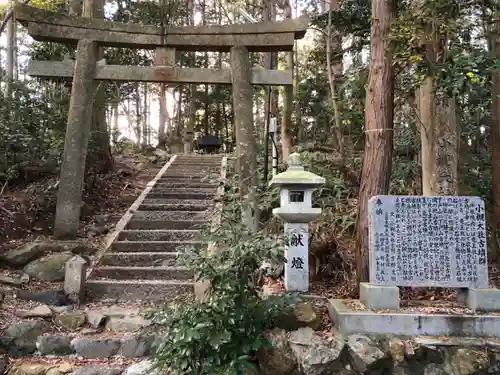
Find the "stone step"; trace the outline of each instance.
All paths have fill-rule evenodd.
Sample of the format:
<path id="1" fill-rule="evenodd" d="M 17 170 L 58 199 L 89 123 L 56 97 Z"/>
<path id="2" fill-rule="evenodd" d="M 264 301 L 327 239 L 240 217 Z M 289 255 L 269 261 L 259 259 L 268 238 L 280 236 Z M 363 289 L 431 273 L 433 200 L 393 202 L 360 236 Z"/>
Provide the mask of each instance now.
<path id="1" fill-rule="evenodd" d="M 213 156 L 178 156 L 174 162 L 175 163 L 219 163 L 219 165 L 222 160 L 222 156 L 220 155 L 217 155 Z"/>
<path id="2" fill-rule="evenodd" d="M 213 170 L 222 168 L 221 167 L 221 163 L 217 162 L 195 162 L 191 163 L 180 162 L 171 164 L 168 170 L 194 170 L 213 169 Z"/>
<path id="3" fill-rule="evenodd" d="M 220 178 L 220 174 L 202 174 L 204 175 L 196 174 L 173 174 L 169 173 L 163 175 L 158 181 L 163 183 L 167 183 L 172 181 L 177 182 L 184 182 L 188 181 L 196 183 L 211 183 L 215 184 L 219 182 Z"/>
<path id="4" fill-rule="evenodd" d="M 167 169 L 162 177 L 164 176 L 175 175 L 183 177 L 184 176 L 203 177 L 207 175 L 217 174 L 220 175 L 220 172 L 218 168 L 217 169 L 213 168 L 202 168 L 198 169 L 182 167 L 182 168 L 172 168 Z"/>
<path id="5" fill-rule="evenodd" d="M 185 250 L 189 248 L 194 248 L 199 249 L 207 245 L 203 242 L 197 241 L 130 241 L 114 241 L 111 246 L 111 251 L 116 252 L 124 253 L 125 252 L 159 252 L 163 253 L 172 252 L 180 252 Z"/>
<path id="6" fill-rule="evenodd" d="M 178 203 L 162 203 L 170 200 L 154 199 L 149 200 L 145 200 L 139 207 L 140 210 L 147 211 L 199 211 L 201 212 L 206 210 L 213 205 L 213 201 L 206 201 L 200 200 L 194 202 L 202 202 L 200 203 L 190 203 L 184 204 L 179 202 L 183 201 L 175 201 Z"/>
<path id="7" fill-rule="evenodd" d="M 217 186 L 213 186 L 206 188 L 194 188 L 189 186 L 187 187 L 177 187 L 167 186 L 169 187 L 157 186 L 156 185 L 151 189 L 150 193 L 201 193 L 209 195 L 214 195 L 217 191 Z"/>
<path id="8" fill-rule="evenodd" d="M 173 280 L 87 280 L 85 286 L 86 293 L 89 298 L 94 300 L 103 299 L 114 299 L 122 301 L 135 301 L 140 300 L 144 301 L 148 300 L 159 301 L 171 300 L 175 298 L 188 295 L 194 293 L 194 283 L 185 281 Z"/>
<path id="9" fill-rule="evenodd" d="M 220 163 L 181 163 L 177 164 L 172 164 L 168 169 L 168 171 L 172 170 L 197 171 L 206 170 L 219 171 L 221 167 Z"/>
<path id="10" fill-rule="evenodd" d="M 210 162 L 221 161 L 223 157 L 223 155 L 218 154 L 214 154 L 212 155 L 178 155 L 175 161 L 173 162 L 188 162 L 193 161 Z"/>
<path id="11" fill-rule="evenodd" d="M 132 241 L 172 241 L 176 242 L 187 241 L 199 241 L 201 237 L 201 231 L 197 230 L 122 230 L 118 235 L 118 241 L 125 241 L 123 240 Z"/>
<path id="12" fill-rule="evenodd" d="M 192 220 L 199 221 L 206 220 L 210 213 L 203 211 L 176 211 L 162 210 L 148 211 L 138 210 L 133 214 L 132 219 L 135 220 L 166 220 L 164 221 L 173 220 Z"/>
<path id="13" fill-rule="evenodd" d="M 105 266 L 127 266 L 132 264 L 139 267 L 171 267 L 175 266 L 180 252 L 108 252 L 103 254 L 100 260 L 100 265 Z"/>
<path id="14" fill-rule="evenodd" d="M 92 280 L 102 279 L 111 280 L 186 280 L 190 280 L 194 277 L 192 271 L 184 267 L 144 267 L 136 266 L 138 267 L 110 266 L 98 266 L 100 267 L 94 268 L 90 276 Z"/>
<path id="15" fill-rule="evenodd" d="M 202 229 L 206 222 L 204 220 L 200 221 L 186 220 L 162 220 L 140 219 L 136 219 L 132 218 L 126 226 L 126 229 L 146 230 L 149 229 L 167 229 L 174 230 L 197 229 Z"/>
<path id="16" fill-rule="evenodd" d="M 173 182 L 167 183 L 163 182 L 159 182 L 154 185 L 155 188 L 172 188 L 170 189 L 179 188 L 214 188 L 216 189 L 219 185 L 219 183 L 205 183 L 183 182 Z"/>
<path id="17" fill-rule="evenodd" d="M 186 183 L 186 182 L 201 183 L 218 183 L 221 175 L 205 176 L 197 176 L 181 175 L 183 176 L 175 175 L 174 176 L 163 174 L 158 180 L 158 182 L 163 183 L 181 182 Z"/>
<path id="18" fill-rule="evenodd" d="M 215 192 L 211 193 L 200 192 L 194 193 L 196 192 L 159 192 L 151 191 L 147 196 L 148 199 L 167 199 L 190 200 L 209 200 L 215 196 Z"/>

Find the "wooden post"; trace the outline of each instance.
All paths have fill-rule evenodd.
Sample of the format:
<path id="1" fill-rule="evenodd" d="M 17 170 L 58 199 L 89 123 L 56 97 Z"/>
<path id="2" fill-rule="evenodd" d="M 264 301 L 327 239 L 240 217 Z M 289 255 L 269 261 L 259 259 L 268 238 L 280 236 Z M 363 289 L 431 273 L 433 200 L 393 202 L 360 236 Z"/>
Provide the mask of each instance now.
<path id="1" fill-rule="evenodd" d="M 58 193 L 54 231 L 55 237 L 61 239 L 72 239 L 76 237 L 78 231 L 86 158 L 91 125 L 91 117 L 94 94 L 96 87 L 94 81 L 98 48 L 96 41 L 84 40 L 78 42 L 68 118 L 60 177 L 60 181 Z"/>
<path id="2" fill-rule="evenodd" d="M 251 63 L 249 57 L 248 49 L 243 46 L 236 46 L 231 48 L 231 70 L 235 129 L 236 137 L 237 168 L 240 179 L 239 191 L 244 205 L 242 215 L 242 219 L 250 228 L 257 229 L 258 222 L 257 217 L 257 201 L 256 188 L 258 180 L 256 163 L 256 144 L 255 131 L 253 121 L 253 90 L 251 82 Z"/>

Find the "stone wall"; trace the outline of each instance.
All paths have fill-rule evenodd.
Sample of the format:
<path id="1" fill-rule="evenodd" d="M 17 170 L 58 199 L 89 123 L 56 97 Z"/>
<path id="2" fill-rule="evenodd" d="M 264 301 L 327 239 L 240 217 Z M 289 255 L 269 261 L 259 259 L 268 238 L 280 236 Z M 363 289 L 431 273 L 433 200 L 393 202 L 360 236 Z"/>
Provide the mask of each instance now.
<path id="1" fill-rule="evenodd" d="M 393 337 L 371 337 L 364 335 L 352 335 L 345 337 L 338 335 L 327 337 L 309 327 L 305 327 L 291 332 L 280 329 L 275 329 L 267 333 L 268 338 L 272 344 L 271 348 L 261 351 L 258 356 L 259 366 L 262 375 L 355 375 L 359 374 L 376 375 L 460 375 L 500 374 L 500 343 L 477 340 L 471 340 L 418 338 L 410 340 Z"/>

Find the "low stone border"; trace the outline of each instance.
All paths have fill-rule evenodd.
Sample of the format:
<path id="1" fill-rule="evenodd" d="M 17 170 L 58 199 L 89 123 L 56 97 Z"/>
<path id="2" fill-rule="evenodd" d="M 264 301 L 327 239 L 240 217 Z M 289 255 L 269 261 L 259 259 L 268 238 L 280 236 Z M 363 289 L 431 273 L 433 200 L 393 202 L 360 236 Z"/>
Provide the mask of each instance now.
<path id="1" fill-rule="evenodd" d="M 489 346 L 480 345 L 481 340 L 457 338 L 451 341 L 444 338 L 419 337 L 411 339 L 405 339 L 391 335 L 377 336 L 354 334 L 345 336 L 331 332 L 315 332 L 311 327 L 305 327 L 292 331 L 274 329 L 265 333 L 272 346 L 257 352 L 256 370 L 244 373 L 250 375 L 326 375 L 330 374 L 355 375 L 395 374 L 400 375 L 447 375 L 500 374 L 500 343 L 491 341 Z M 105 354 L 113 354 L 105 361 L 89 358 L 88 352 L 79 351 L 76 356 L 39 357 L 25 358 L 11 361 L 9 375 L 61 375 L 67 373 L 74 375 L 159 375 L 163 374 L 152 369 L 150 359 L 135 360 L 125 357 L 123 348 L 129 338 L 123 337 L 113 337 L 92 342 L 95 351 L 99 352 L 102 359 Z M 89 343 L 74 339 L 68 344 L 74 348 L 80 345 L 88 347 Z M 6 358 L 0 355 L 0 375 L 4 375 L 2 371 L 2 360 L 7 364 Z M 130 347 L 137 348 L 138 342 L 133 342 Z M 68 348 L 67 340 L 62 347 Z M 55 340 L 53 337 L 46 341 Z"/>
<path id="2" fill-rule="evenodd" d="M 341 300 L 329 300 L 328 307 L 330 317 L 339 331 L 345 334 L 359 333 L 370 334 L 415 336 L 419 335 L 432 336 L 468 336 L 500 338 L 500 315 L 458 315 L 415 313 L 382 312 L 368 311 L 358 311 L 351 308 Z"/>
<path id="3" fill-rule="evenodd" d="M 126 364 L 121 361 L 111 361 L 107 364 L 92 364 L 82 365 L 78 362 L 74 363 L 70 361 L 56 361 L 53 363 L 33 360 L 31 361 L 23 361 L 18 363 L 14 363 L 9 370 L 8 375 L 60 375 L 68 373 L 72 375 L 156 375 L 160 375 L 159 371 L 153 369 L 153 363 L 149 360 L 144 360 L 139 362 Z M 4 374 L 0 370 L 0 375 Z"/>
<path id="4" fill-rule="evenodd" d="M 78 334 L 68 334 L 58 333 L 44 334 L 37 336 L 25 336 L 21 338 L 17 338 L 1 337 L 0 344 L 0 349 L 5 350 L 11 357 L 22 357 L 28 355 L 59 356 L 76 355 L 85 359 L 106 359 L 117 355 L 126 358 L 134 358 L 147 356 L 152 354 L 152 345 L 154 338 L 151 333 L 127 333 L 119 335 L 114 335 L 100 336 L 96 335 L 90 336 L 82 336 Z"/>

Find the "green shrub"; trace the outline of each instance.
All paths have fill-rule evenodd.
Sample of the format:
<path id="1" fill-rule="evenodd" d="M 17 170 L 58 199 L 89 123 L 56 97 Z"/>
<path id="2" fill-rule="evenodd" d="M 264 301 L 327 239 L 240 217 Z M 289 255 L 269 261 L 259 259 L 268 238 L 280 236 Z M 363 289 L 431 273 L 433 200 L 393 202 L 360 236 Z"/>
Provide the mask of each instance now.
<path id="1" fill-rule="evenodd" d="M 166 306 L 162 311 L 153 316 L 153 321 L 164 329 L 163 333 L 157 336 L 155 347 L 157 366 L 190 375 L 241 374 L 245 368 L 251 368 L 254 352 L 268 345 L 264 335 L 265 330 L 273 327 L 279 317 L 293 305 L 293 298 L 285 296 L 272 296 L 262 300 L 259 296 L 260 281 L 258 275 L 258 269 L 264 259 L 279 263 L 284 261 L 284 238 L 271 238 L 263 232 L 252 232 L 243 224 L 239 222 L 240 202 L 227 198 L 220 226 L 213 231 L 206 231 L 203 236 L 207 243 L 216 243 L 218 249 L 209 255 L 207 250 L 186 252 L 180 261 L 180 265 L 186 266 L 194 271 L 196 279 L 209 281 L 210 285 L 206 301 L 183 301 Z"/>

